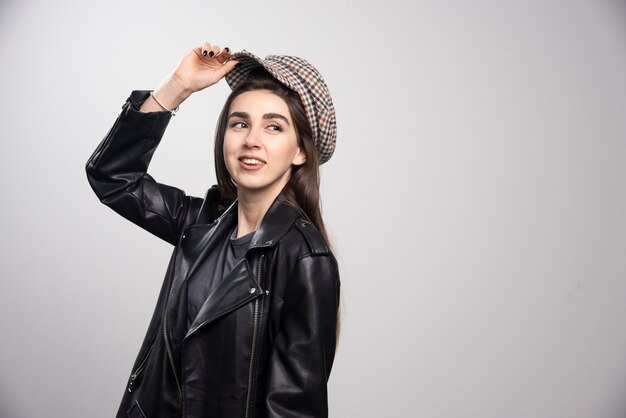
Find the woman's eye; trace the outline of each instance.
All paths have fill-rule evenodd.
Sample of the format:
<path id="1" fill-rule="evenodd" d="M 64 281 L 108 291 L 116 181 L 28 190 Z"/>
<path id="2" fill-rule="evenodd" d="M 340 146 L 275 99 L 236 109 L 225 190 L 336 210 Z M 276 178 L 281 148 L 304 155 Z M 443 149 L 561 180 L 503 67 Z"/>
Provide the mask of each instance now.
<path id="1" fill-rule="evenodd" d="M 230 126 L 233 128 L 243 128 L 247 127 L 247 125 L 246 123 L 241 121 L 236 121 L 238 122 L 233 122 Z"/>
<path id="2" fill-rule="evenodd" d="M 269 129 L 273 131 L 277 131 L 278 132 L 282 131 L 282 130 L 281 126 L 274 124 L 270 125 L 269 124 L 268 129 Z"/>

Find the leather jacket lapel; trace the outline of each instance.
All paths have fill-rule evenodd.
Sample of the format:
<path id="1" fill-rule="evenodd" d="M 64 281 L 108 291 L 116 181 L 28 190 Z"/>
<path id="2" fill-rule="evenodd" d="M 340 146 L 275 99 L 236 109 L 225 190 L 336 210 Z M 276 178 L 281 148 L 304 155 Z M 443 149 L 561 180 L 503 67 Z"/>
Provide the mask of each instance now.
<path id="1" fill-rule="evenodd" d="M 271 247 L 288 231 L 292 224 L 299 215 L 298 210 L 287 202 L 283 196 L 279 195 L 274 201 L 266 213 L 254 236 L 249 248 L 251 249 L 267 247 Z"/>
<path id="2" fill-rule="evenodd" d="M 262 294 L 262 290 L 250 270 L 248 260 L 244 257 L 222 281 L 208 297 L 205 301 L 197 316 L 187 332 L 185 339 L 189 337 L 201 327 L 253 300 Z"/>
<path id="3" fill-rule="evenodd" d="M 167 332 L 176 353 L 187 331 L 187 280 L 197 269 L 219 242 L 226 238 L 236 223 L 236 205 L 232 205 L 214 224 L 200 224 L 194 225 L 184 230 L 179 243 L 177 269 L 174 273 L 174 277 L 165 309 L 166 320 L 169 325 Z"/>
<path id="4" fill-rule="evenodd" d="M 172 287 L 178 287 L 190 277 L 204 261 L 209 253 L 220 243 L 227 238 L 230 231 L 235 227 L 237 219 L 236 213 L 237 209 L 235 203 L 213 224 L 200 224 L 192 226 L 184 231 L 180 244 L 181 255 L 182 259 L 180 265 L 188 268 L 178 272 Z"/>
<path id="5" fill-rule="evenodd" d="M 187 327 L 187 307 L 186 282 L 204 261 L 210 252 L 223 240 L 228 238 L 228 234 L 235 226 L 237 219 L 237 202 L 235 201 L 214 224 L 199 224 L 186 229 L 180 243 L 179 268 L 175 275 L 166 310 L 167 319 L 175 330 L 170 336 L 176 346 L 200 327 L 260 296 L 263 292 L 251 270 L 251 250 L 272 247 L 289 228 L 298 215 L 298 211 L 286 202 L 282 196 L 278 196 L 267 212 L 254 236 L 247 254 L 221 282 L 204 303 L 193 323 L 186 333 Z"/>

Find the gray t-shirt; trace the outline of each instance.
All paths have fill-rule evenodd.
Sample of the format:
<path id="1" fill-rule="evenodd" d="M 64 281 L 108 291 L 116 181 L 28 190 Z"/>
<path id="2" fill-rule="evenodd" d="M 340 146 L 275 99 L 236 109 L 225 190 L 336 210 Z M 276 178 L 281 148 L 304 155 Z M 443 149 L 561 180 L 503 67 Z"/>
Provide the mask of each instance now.
<path id="1" fill-rule="evenodd" d="M 198 269 L 188 281 L 188 325 L 191 325 L 206 300 L 213 290 L 220 284 L 222 280 L 245 255 L 254 235 L 254 231 L 239 238 L 234 238 L 236 235 L 236 226 L 229 238 L 215 248 L 207 257 Z"/>

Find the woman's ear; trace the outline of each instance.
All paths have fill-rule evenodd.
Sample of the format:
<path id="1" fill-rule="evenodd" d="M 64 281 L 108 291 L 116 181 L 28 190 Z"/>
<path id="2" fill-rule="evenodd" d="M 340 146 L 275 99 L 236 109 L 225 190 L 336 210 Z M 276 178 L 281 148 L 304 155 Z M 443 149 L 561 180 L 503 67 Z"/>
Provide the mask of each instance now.
<path id="1" fill-rule="evenodd" d="M 299 147 L 297 153 L 292 161 L 292 165 L 297 166 L 303 165 L 306 161 L 307 160 L 306 155 L 303 151 L 301 147 Z"/>

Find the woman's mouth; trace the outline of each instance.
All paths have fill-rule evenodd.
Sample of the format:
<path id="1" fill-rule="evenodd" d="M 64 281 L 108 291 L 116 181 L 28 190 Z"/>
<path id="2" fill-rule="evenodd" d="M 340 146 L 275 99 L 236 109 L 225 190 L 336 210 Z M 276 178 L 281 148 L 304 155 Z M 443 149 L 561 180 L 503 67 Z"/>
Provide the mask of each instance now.
<path id="1" fill-rule="evenodd" d="M 254 165 L 260 164 L 264 164 L 264 161 L 258 159 L 252 158 L 247 158 L 243 157 L 238 160 L 242 161 L 244 163 Z"/>
<path id="2" fill-rule="evenodd" d="M 256 158 L 246 157 L 240 157 L 238 160 L 243 168 L 250 170 L 259 169 L 264 165 L 266 164 L 266 162 L 262 160 Z"/>

